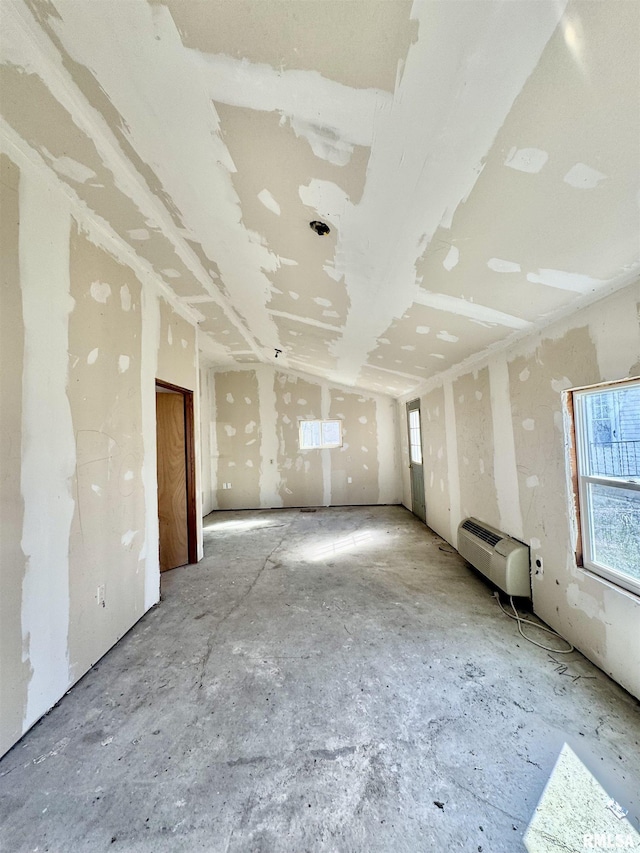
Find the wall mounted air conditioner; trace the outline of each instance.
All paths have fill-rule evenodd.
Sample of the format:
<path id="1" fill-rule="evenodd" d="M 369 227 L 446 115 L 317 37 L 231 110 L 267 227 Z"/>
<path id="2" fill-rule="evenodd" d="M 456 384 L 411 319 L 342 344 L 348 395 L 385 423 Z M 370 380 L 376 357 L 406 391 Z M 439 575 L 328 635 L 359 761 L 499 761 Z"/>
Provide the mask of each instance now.
<path id="1" fill-rule="evenodd" d="M 458 553 L 508 595 L 522 597 L 531 597 L 529 547 L 475 518 L 467 518 L 461 522 L 458 528 Z"/>

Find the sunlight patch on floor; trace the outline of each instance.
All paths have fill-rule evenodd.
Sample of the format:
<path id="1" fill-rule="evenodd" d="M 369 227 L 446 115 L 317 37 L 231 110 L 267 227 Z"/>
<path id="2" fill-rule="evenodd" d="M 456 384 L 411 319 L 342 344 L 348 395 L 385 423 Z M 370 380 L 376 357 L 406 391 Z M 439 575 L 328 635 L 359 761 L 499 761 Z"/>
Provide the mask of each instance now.
<path id="1" fill-rule="evenodd" d="M 309 548 L 304 548 L 303 559 L 314 562 L 329 560 L 337 556 L 380 543 L 384 538 L 384 534 L 375 530 L 365 530 L 353 534 L 315 544 Z"/>
<path id="2" fill-rule="evenodd" d="M 245 531 L 254 529 L 271 527 L 276 526 L 283 526 L 279 520 L 275 522 L 266 518 L 254 517 L 250 518 L 224 521 L 215 521 L 204 526 L 205 531 L 227 532 L 240 531 Z"/>
<path id="3" fill-rule="evenodd" d="M 613 800 L 569 746 L 565 743 L 523 838 L 528 853 L 580 853 L 591 850 L 629 850 L 640 851 L 640 835 L 626 818 L 626 811 Z"/>

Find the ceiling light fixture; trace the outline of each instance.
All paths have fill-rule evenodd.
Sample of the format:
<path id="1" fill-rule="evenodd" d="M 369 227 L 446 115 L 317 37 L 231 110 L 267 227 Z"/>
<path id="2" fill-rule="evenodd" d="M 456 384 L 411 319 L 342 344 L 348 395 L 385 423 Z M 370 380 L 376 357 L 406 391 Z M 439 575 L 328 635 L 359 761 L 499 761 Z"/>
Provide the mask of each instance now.
<path id="1" fill-rule="evenodd" d="M 329 233 L 330 231 L 329 227 L 324 223 L 320 221 L 314 220 L 309 223 L 311 229 L 316 232 L 319 236 L 323 236 Z"/>

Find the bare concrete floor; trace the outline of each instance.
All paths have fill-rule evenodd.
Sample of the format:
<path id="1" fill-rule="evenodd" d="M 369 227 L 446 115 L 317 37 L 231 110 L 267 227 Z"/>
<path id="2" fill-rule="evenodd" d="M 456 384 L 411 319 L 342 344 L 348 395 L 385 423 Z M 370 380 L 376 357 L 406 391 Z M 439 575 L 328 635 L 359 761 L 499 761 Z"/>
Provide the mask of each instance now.
<path id="1" fill-rule="evenodd" d="M 640 790 L 639 704 L 578 654 L 557 658 L 519 639 L 515 624 L 501 614 L 488 588 L 451 549 L 401 507 L 215 513 L 206 519 L 206 559 L 199 565 L 175 570 L 163 577 L 163 600 L 0 763 L 0 848 L 4 851 L 294 851 L 482 851 L 494 853 L 523 850 L 522 837 L 563 743 L 568 742 L 638 822 Z"/>

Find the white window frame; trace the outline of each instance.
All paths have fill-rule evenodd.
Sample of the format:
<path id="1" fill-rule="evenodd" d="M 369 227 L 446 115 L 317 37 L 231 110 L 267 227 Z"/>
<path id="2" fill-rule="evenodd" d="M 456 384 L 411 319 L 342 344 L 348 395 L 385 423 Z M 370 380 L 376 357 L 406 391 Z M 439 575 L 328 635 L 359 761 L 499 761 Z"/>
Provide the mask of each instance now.
<path id="1" fill-rule="evenodd" d="M 640 491 L 640 480 L 631 479 L 625 480 L 618 478 L 591 474 L 588 470 L 589 457 L 588 448 L 588 430 L 586 408 L 586 400 L 589 396 L 618 390 L 640 384 L 640 380 L 631 380 L 626 382 L 594 386 L 572 392 L 578 498 L 578 506 L 582 547 L 582 567 L 596 575 L 600 576 L 636 595 L 640 595 L 640 581 L 624 573 L 597 562 L 594 555 L 594 520 L 590 512 L 591 506 L 589 491 L 592 484 L 613 487 L 633 492 Z"/>
<path id="2" fill-rule="evenodd" d="M 306 450 L 331 449 L 341 447 L 343 443 L 342 432 L 342 420 L 335 418 L 330 418 L 326 419 L 305 419 L 299 421 L 299 446 L 300 450 Z M 305 446 L 303 442 L 303 424 L 316 423 L 320 425 L 321 444 L 310 446 Z M 338 424 L 339 436 L 339 440 L 334 443 L 326 443 L 322 442 L 322 426 L 327 423 Z"/>
<path id="3" fill-rule="evenodd" d="M 421 413 L 419 403 L 415 406 L 415 402 L 409 405 L 414 405 L 414 408 L 408 408 L 407 413 L 407 417 L 409 440 L 409 453 L 411 465 L 423 465 Z M 412 424 L 412 415 L 416 415 L 417 424 Z"/>

